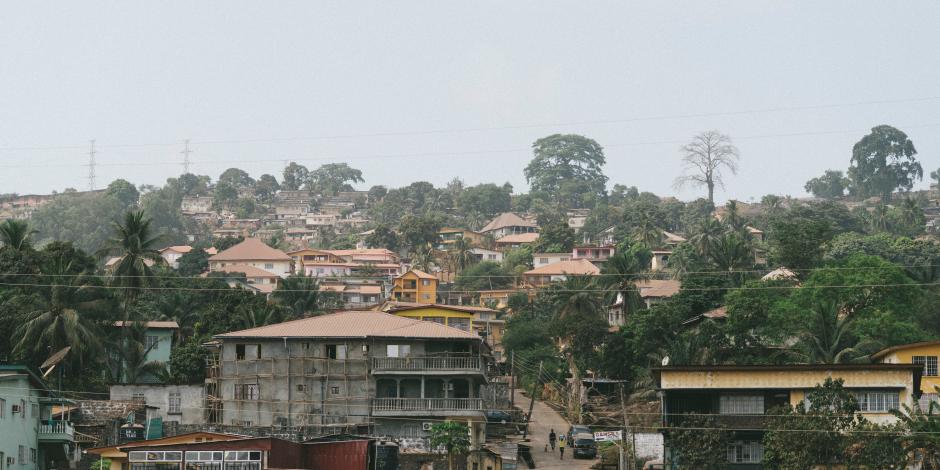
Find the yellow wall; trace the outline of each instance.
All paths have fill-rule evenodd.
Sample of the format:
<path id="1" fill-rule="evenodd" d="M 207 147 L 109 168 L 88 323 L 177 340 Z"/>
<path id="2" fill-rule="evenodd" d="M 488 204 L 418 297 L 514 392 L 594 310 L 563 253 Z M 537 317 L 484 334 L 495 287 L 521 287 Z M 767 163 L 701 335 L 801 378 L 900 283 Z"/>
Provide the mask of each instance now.
<path id="1" fill-rule="evenodd" d="M 425 279 L 420 278 L 412 272 L 408 272 L 395 279 L 392 291 L 393 296 L 396 300 L 409 301 L 420 303 L 436 303 L 436 294 L 438 279 L 428 279 L 431 284 L 426 286 L 422 283 Z M 414 289 L 405 287 L 410 281 L 414 281 L 416 285 Z M 412 301 L 407 297 L 412 295 L 415 297 Z"/>
<path id="2" fill-rule="evenodd" d="M 146 442 L 153 445 L 183 444 L 200 442 L 225 441 L 240 439 L 240 436 L 230 436 L 206 433 L 200 433 L 198 434 L 190 434 L 163 438 L 146 441 L 140 441 L 141 443 Z M 103 459 L 108 459 L 111 461 L 110 470 L 122 470 L 122 464 L 127 463 L 127 453 L 123 452 L 114 447 L 96 449 L 88 450 L 92 454 L 97 454 Z"/>
<path id="3" fill-rule="evenodd" d="M 940 344 L 927 344 L 929 345 L 916 346 L 905 348 L 891 353 L 882 358 L 881 362 L 885 363 L 908 364 L 912 364 L 912 356 L 938 356 L 940 359 Z M 921 384 L 921 391 L 925 393 L 937 393 L 935 387 L 940 386 L 940 377 L 934 376 L 923 376 Z"/>
<path id="4" fill-rule="evenodd" d="M 441 317 L 445 318 L 445 324 L 449 324 L 451 318 L 457 318 L 470 320 L 472 328 L 472 324 L 473 314 L 434 307 L 423 307 L 425 308 L 412 309 L 393 313 L 398 316 L 422 320 L 426 319 L 428 317 Z"/>

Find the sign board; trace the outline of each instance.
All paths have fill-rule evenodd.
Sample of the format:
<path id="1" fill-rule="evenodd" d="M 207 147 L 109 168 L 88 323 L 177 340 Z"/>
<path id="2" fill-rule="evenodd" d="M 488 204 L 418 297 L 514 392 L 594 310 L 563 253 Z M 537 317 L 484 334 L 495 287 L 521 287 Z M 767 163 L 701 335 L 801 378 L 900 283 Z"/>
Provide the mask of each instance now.
<path id="1" fill-rule="evenodd" d="M 619 431 L 602 431 L 594 433 L 594 438 L 596 442 L 618 441 L 622 440 L 622 431 L 618 430 Z"/>

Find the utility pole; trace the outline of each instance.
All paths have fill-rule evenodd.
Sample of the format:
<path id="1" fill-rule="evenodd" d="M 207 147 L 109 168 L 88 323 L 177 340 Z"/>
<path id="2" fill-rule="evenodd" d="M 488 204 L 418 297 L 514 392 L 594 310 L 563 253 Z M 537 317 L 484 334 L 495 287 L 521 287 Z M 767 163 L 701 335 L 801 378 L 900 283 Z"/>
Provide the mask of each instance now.
<path id="1" fill-rule="evenodd" d="M 531 394 L 530 406 L 526 417 L 525 426 L 523 433 L 523 441 L 526 438 L 534 406 L 535 398 L 541 383 L 541 377 L 543 365 L 543 361 L 540 361 L 539 366 L 539 370 L 537 378 Z"/>
<path id="2" fill-rule="evenodd" d="M 627 415 L 625 405 L 625 397 L 624 392 L 623 383 L 620 383 L 620 395 L 624 426 L 624 431 L 625 433 L 628 426 Z M 630 431 L 632 440 L 630 470 L 634 470 L 636 458 L 635 439 L 635 435 L 631 426 Z M 624 470 L 623 466 L 622 457 L 621 458 L 621 470 Z M 622 446 L 621 448 L 621 457 L 622 455 Z"/>
<path id="3" fill-rule="evenodd" d="M 511 408 L 514 408 L 515 377 L 514 356 L 514 351 L 511 351 L 510 379 L 510 392 Z"/>
<path id="4" fill-rule="evenodd" d="M 87 165 L 89 167 L 88 174 L 89 187 L 89 191 L 95 191 L 95 180 L 96 154 L 95 141 L 93 138 L 90 142 L 89 161 Z"/>
<path id="5" fill-rule="evenodd" d="M 184 151 L 180 152 L 183 156 L 183 174 L 187 174 L 190 173 L 190 155 L 192 152 L 189 147 L 190 141 L 189 139 L 184 139 Z"/>

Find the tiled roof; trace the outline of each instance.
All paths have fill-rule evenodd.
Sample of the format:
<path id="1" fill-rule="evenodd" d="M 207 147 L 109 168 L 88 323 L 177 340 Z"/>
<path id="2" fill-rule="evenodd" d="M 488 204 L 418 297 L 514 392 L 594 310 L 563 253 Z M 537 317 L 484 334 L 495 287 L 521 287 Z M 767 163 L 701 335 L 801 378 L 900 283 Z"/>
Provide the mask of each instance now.
<path id="1" fill-rule="evenodd" d="M 184 254 L 189 252 L 193 249 L 192 246 L 186 245 L 178 245 L 176 246 L 170 246 L 160 250 L 161 253 L 169 251 L 172 251 L 180 253 L 184 253 Z"/>
<path id="2" fill-rule="evenodd" d="M 662 231 L 664 238 L 665 243 L 678 243 L 685 242 L 686 238 L 676 234 L 666 231 Z"/>
<path id="3" fill-rule="evenodd" d="M 534 243 L 539 237 L 539 233 L 528 233 L 516 234 L 508 235 L 496 240 L 496 243 Z"/>
<path id="4" fill-rule="evenodd" d="M 655 298 L 670 297 L 676 295 L 679 291 L 681 287 L 681 282 L 676 280 L 662 280 L 652 279 L 650 280 L 642 280 L 635 283 L 639 290 L 642 298 Z"/>
<path id="5" fill-rule="evenodd" d="M 244 273 L 247 278 L 263 277 L 268 278 L 275 278 L 279 277 L 278 275 L 270 272 L 263 269 L 248 265 L 235 264 L 233 265 L 227 265 L 213 270 L 213 272 L 238 273 Z"/>
<path id="6" fill-rule="evenodd" d="M 420 279 L 437 279 L 436 277 L 423 271 L 416 269 L 412 269 L 407 272 L 397 277 L 402 278 L 411 273 L 416 275 Z"/>
<path id="7" fill-rule="evenodd" d="M 290 261 L 292 258 L 282 251 L 268 246 L 261 240 L 257 238 L 246 238 L 244 241 L 225 250 L 211 257 L 209 261 L 228 261 L 251 260 L 276 261 Z"/>
<path id="8" fill-rule="evenodd" d="M 383 311 L 391 313 L 429 308 L 434 308 L 471 313 L 497 313 L 500 311 L 484 307 L 464 305 L 430 304 L 425 304 L 412 302 L 388 301 L 383 307 Z"/>
<path id="9" fill-rule="evenodd" d="M 370 256 L 396 256 L 395 253 L 387 249 L 348 249 L 346 250 L 318 250 L 330 253 L 334 255 L 342 257 L 347 256 L 365 255 Z"/>
<path id="10" fill-rule="evenodd" d="M 217 335 L 216 338 L 367 338 L 371 337 L 388 338 L 464 339 L 481 341 L 478 335 L 455 328 L 432 322 L 412 319 L 374 311 L 344 311 L 331 314 L 312 317 Z"/>
<path id="11" fill-rule="evenodd" d="M 584 259 L 577 259 L 552 263 L 525 272 L 524 275 L 600 275 L 600 269 L 588 260 Z"/>
<path id="12" fill-rule="evenodd" d="M 484 233 L 497 230 L 506 227 L 512 227 L 516 226 L 525 227 L 537 227 L 537 225 L 524 219 L 516 214 L 511 212 L 506 212 L 496 217 L 480 230 L 480 232 Z"/>

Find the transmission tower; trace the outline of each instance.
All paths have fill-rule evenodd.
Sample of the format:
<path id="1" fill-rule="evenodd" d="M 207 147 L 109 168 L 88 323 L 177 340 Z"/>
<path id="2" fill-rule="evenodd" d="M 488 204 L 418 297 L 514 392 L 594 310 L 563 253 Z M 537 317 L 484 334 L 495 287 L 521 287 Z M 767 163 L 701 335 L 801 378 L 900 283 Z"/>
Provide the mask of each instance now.
<path id="1" fill-rule="evenodd" d="M 96 154 L 95 141 L 94 139 L 90 141 L 90 150 L 88 154 L 89 158 L 87 166 L 88 166 L 88 173 L 89 191 L 95 191 L 95 180 Z"/>
<path id="2" fill-rule="evenodd" d="M 183 156 L 183 174 L 188 174 L 190 171 L 190 155 L 192 152 L 189 147 L 190 140 L 185 138 L 184 143 L 184 149 L 181 153 Z"/>

